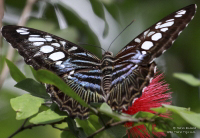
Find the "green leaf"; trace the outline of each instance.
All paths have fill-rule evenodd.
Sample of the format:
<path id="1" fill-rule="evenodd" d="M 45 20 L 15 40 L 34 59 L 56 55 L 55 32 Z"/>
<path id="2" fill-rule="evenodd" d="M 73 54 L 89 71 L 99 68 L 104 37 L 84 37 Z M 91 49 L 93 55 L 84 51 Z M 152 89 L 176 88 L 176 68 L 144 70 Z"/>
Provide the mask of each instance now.
<path id="1" fill-rule="evenodd" d="M 145 112 L 141 111 L 139 112 L 138 112 L 131 117 L 135 118 L 139 118 L 148 119 L 154 118 L 157 116 L 154 114 L 149 112 Z M 134 126 L 144 125 L 147 126 L 152 123 L 146 122 L 136 122 L 138 123 L 134 123 Z"/>
<path id="2" fill-rule="evenodd" d="M 100 108 L 103 103 L 95 103 L 91 102 L 90 105 L 95 108 Z"/>
<path id="3" fill-rule="evenodd" d="M 10 61 L 7 59 L 5 59 L 6 62 L 10 70 L 10 73 L 13 79 L 17 82 L 19 82 L 26 78 L 22 72 Z"/>
<path id="4" fill-rule="evenodd" d="M 33 70 L 35 69 L 31 67 L 31 66 L 29 66 L 35 79 L 39 82 L 39 79 L 37 75 L 37 71 L 35 70 Z"/>
<path id="5" fill-rule="evenodd" d="M 76 136 L 70 131 L 62 131 L 61 136 L 61 138 L 76 138 Z"/>
<path id="6" fill-rule="evenodd" d="M 38 113 L 39 109 L 42 104 L 43 103 L 45 102 L 44 99 L 32 96 L 33 95 L 28 94 L 24 94 L 24 95 L 11 99 L 10 102 L 13 109 L 17 112 L 16 119 L 19 120 L 25 119 L 37 113 Z"/>
<path id="7" fill-rule="evenodd" d="M 84 138 L 88 136 L 84 133 L 84 132 L 82 128 L 78 128 L 76 125 L 76 122 L 72 119 L 69 117 L 67 117 L 66 120 L 68 124 L 68 126 L 71 131 L 74 135 L 75 136 L 78 138 Z"/>
<path id="8" fill-rule="evenodd" d="M 158 107 L 156 108 L 152 108 L 150 109 L 160 114 L 168 112 L 167 111 L 167 109 L 162 107 Z"/>
<path id="9" fill-rule="evenodd" d="M 200 114 L 195 113 L 186 108 L 178 107 L 170 105 L 163 105 L 164 107 L 176 114 L 183 118 L 184 120 L 193 126 L 194 126 L 200 129 Z"/>
<path id="10" fill-rule="evenodd" d="M 172 130 L 173 132 L 173 128 L 177 125 L 176 124 L 173 119 L 166 118 L 162 117 L 157 117 L 157 119 L 156 117 L 154 122 L 156 125 L 156 127 L 154 127 L 154 131 L 159 132 L 169 131 Z"/>
<path id="11" fill-rule="evenodd" d="M 189 85 L 196 86 L 200 86 L 200 80 L 194 77 L 193 75 L 184 73 L 174 73 L 173 76 L 189 84 Z"/>
<path id="12" fill-rule="evenodd" d="M 64 82 L 60 77 L 53 73 L 49 71 L 45 70 L 41 70 L 37 71 L 37 76 L 40 81 L 41 82 L 49 84 L 51 84 L 57 87 L 63 92 L 80 103 L 82 105 L 85 107 L 88 107 L 88 104 L 83 100 Z"/>
<path id="13" fill-rule="evenodd" d="M 98 116 L 94 115 L 90 115 L 88 119 L 89 122 L 94 126 L 97 131 L 99 129 L 103 126 L 99 123 L 99 119 Z"/>
<path id="14" fill-rule="evenodd" d="M 95 127 L 91 124 L 89 120 L 84 120 L 76 119 L 76 121 L 80 127 L 82 127 L 84 131 L 87 135 L 90 135 L 96 131 Z"/>
<path id="15" fill-rule="evenodd" d="M 46 93 L 46 89 L 45 89 L 44 85 L 41 84 L 30 78 L 26 78 L 28 79 L 25 79 L 19 82 L 14 86 L 18 88 L 19 88 L 28 92 L 35 96 L 47 99 L 50 99 L 49 95 Z"/>
<path id="16" fill-rule="evenodd" d="M 64 118 L 68 116 L 61 116 L 56 113 L 50 109 L 46 110 L 48 111 L 44 111 L 42 112 L 37 114 L 37 116 L 36 116 L 31 119 L 30 118 L 30 123 L 37 124 L 46 124 L 60 121 L 64 119 Z"/>
<path id="17" fill-rule="evenodd" d="M 155 117 L 155 114 L 149 112 L 145 112 L 139 111 L 141 112 L 137 112 L 134 116 L 136 118 L 150 118 Z"/>
<path id="18" fill-rule="evenodd" d="M 124 120 L 125 119 L 126 121 L 126 117 L 118 114 L 112 111 L 112 110 L 108 104 L 107 103 L 103 103 L 98 110 L 100 112 L 107 116 L 119 121 L 122 120 Z"/>
<path id="19" fill-rule="evenodd" d="M 103 111 L 108 113 L 112 113 L 113 112 L 111 108 L 107 103 L 103 103 L 103 105 L 102 103 L 100 107 L 101 113 Z"/>
<path id="20" fill-rule="evenodd" d="M 99 112 L 103 114 L 103 115 L 107 115 L 106 116 L 111 118 L 115 120 L 116 121 L 136 121 L 138 120 L 134 118 L 129 116 L 130 115 L 122 114 L 121 115 L 115 112 L 113 112 L 109 105 L 106 104 L 108 103 L 103 103 L 100 108 L 101 109 L 97 109 L 98 111 Z"/>
<path id="21" fill-rule="evenodd" d="M 97 136 L 96 134 L 94 138 L 116 138 L 114 136 L 106 131 L 104 131 L 100 132 Z"/>
<path id="22" fill-rule="evenodd" d="M 126 135 L 126 128 L 124 126 L 120 125 L 116 126 L 115 126 L 108 129 L 106 131 L 113 136 L 115 137 L 113 138 L 121 138 Z"/>
<path id="23" fill-rule="evenodd" d="M 134 126 L 144 125 L 150 133 L 151 135 L 153 131 L 154 132 L 161 132 L 168 131 L 175 126 L 171 119 L 162 117 L 149 112 L 139 112 L 135 114 L 134 117 L 144 119 L 154 119 L 153 125 L 154 124 L 157 126 L 153 127 L 152 126 L 152 122 L 145 121 L 143 122 L 134 123 Z M 156 111 L 159 109 L 161 111 L 164 113 L 167 113 L 162 111 L 164 111 L 164 110 L 162 110 L 158 108 L 154 108 L 154 109 L 158 109 Z M 167 109 L 165 108 L 165 112 Z M 162 106 L 161 108 L 163 108 Z"/>

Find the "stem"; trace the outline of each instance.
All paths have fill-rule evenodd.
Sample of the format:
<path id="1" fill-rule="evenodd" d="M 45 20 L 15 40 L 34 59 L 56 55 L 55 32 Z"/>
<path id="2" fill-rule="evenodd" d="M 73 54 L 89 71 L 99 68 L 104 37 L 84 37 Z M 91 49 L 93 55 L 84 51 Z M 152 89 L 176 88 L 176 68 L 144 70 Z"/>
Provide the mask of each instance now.
<path id="1" fill-rule="evenodd" d="M 109 128 L 112 127 L 119 125 L 121 125 L 127 122 L 128 121 L 121 121 L 113 123 L 110 123 L 113 121 L 109 121 L 106 125 L 101 128 L 86 138 L 91 138 L 95 136 L 97 134 L 104 130 Z"/>
<path id="2" fill-rule="evenodd" d="M 11 138 L 23 130 L 25 129 L 23 129 L 25 125 L 28 120 L 29 119 L 25 119 L 25 120 L 21 126 L 18 130 L 8 137 L 9 138 Z"/>
<path id="3" fill-rule="evenodd" d="M 28 120 L 27 118 L 23 123 L 21 127 L 7 138 L 11 138 L 24 130 L 33 128 L 34 127 L 40 126 L 51 125 L 53 127 L 58 129 L 59 128 L 53 126 L 56 124 L 62 124 L 60 123 L 65 122 L 65 119 L 61 120 L 61 121 L 48 124 L 31 124 L 27 126 L 25 126 L 25 125 Z M 65 130 L 67 130 L 66 128 Z"/>
<path id="4" fill-rule="evenodd" d="M 32 10 L 32 8 L 34 4 L 37 0 L 27 0 L 27 2 L 25 6 L 19 21 L 18 24 L 20 26 L 24 26 L 26 23 L 29 17 Z M 0 88 L 2 87 L 3 83 L 4 82 L 6 78 L 8 73 L 9 73 L 9 70 L 6 64 L 7 63 L 4 63 L 2 71 L 0 78 Z M 13 49 L 10 45 L 8 51 L 6 58 L 10 60 L 12 60 L 14 55 L 14 50 L 15 52 L 14 47 Z M 1 4 L 0 2 L 0 5 L 4 3 L 1 2 L 4 0 L 0 0 Z"/>
<path id="5" fill-rule="evenodd" d="M 70 131 L 70 129 L 65 129 L 59 128 L 54 125 L 52 125 L 52 127 L 61 131 Z"/>
<path id="6" fill-rule="evenodd" d="M 156 120 L 152 119 L 148 119 L 140 118 L 138 120 L 132 119 L 128 120 L 130 121 L 125 120 L 117 122 L 111 123 L 114 121 L 112 119 L 104 126 L 86 138 L 91 138 L 95 136 L 96 134 L 100 133 L 100 132 L 112 127 L 119 125 L 125 124 L 127 122 L 135 122 L 133 123 L 140 122 L 153 122 Z"/>

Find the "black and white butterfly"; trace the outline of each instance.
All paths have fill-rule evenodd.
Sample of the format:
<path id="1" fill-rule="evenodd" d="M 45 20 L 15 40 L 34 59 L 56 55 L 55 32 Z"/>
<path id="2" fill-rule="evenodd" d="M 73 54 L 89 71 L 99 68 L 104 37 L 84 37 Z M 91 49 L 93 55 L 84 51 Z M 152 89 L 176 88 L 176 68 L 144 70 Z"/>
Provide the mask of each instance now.
<path id="1" fill-rule="evenodd" d="M 30 28 L 19 26 L 13 26 L 9 25 L 2 28 L 2 35 L 13 47 L 17 49 L 20 55 L 23 56 L 26 63 L 33 66 L 35 70 L 42 69 L 46 69 L 55 73 L 59 76 L 84 100 L 89 104 L 93 102 L 100 103 L 107 102 L 113 110 L 121 111 L 123 109 L 127 109 L 134 101 L 134 99 L 140 97 L 143 91 L 154 75 L 156 65 L 154 60 L 167 50 L 174 42 L 177 37 L 193 18 L 196 10 L 196 5 L 192 4 L 173 13 L 164 18 L 143 32 L 129 43 L 114 57 L 111 52 L 108 51 L 104 53 L 102 59 L 97 58 L 94 54 L 71 42 L 48 33 Z M 47 84 L 46 87 L 47 91 L 50 95 L 53 101 L 59 105 L 60 109 L 67 112 L 73 118 L 77 117 L 83 119 L 87 118 L 89 114 L 88 108 L 82 107 L 78 102 L 66 95 L 55 86 Z"/>

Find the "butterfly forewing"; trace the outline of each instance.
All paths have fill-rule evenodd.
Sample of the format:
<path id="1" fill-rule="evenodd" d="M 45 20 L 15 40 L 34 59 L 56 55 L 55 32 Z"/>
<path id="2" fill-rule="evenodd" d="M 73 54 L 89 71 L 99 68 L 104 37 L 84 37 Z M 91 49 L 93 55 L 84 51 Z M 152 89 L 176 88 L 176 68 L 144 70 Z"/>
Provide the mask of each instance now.
<path id="1" fill-rule="evenodd" d="M 155 58 L 159 56 L 174 43 L 175 40 L 178 36 L 193 18 L 196 11 L 196 5 L 192 4 L 177 11 L 167 16 L 155 24 L 153 25 L 135 38 L 129 43 L 116 55 L 116 60 L 117 58 L 119 62 L 124 62 L 126 61 L 135 63 L 140 64 L 148 64 L 152 62 Z"/>
<path id="2" fill-rule="evenodd" d="M 31 65 L 36 69 L 45 68 L 50 70 L 52 69 L 50 65 L 54 64 L 57 65 L 63 64 L 59 61 L 65 61 L 66 59 L 70 59 L 70 58 L 74 60 L 77 59 L 77 60 L 82 59 L 83 62 L 77 62 L 76 63 L 87 66 L 93 66 L 92 62 L 95 63 L 99 63 L 100 61 L 97 57 L 88 51 L 66 40 L 45 32 L 30 28 L 18 26 L 14 26 L 8 25 L 9 26 L 4 26 L 2 29 L 2 34 L 5 38 L 13 47 L 17 49 L 20 54 L 25 58 L 26 63 Z M 91 62 L 88 61 L 90 60 Z"/>

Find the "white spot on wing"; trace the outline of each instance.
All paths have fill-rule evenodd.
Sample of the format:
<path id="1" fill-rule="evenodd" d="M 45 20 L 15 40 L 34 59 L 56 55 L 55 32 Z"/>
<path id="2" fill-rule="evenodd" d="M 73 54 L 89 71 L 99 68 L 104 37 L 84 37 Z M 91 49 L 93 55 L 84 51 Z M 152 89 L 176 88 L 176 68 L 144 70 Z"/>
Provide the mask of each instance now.
<path id="1" fill-rule="evenodd" d="M 58 61 L 57 60 L 56 65 L 61 65 L 62 61 Z"/>
<path id="2" fill-rule="evenodd" d="M 149 41 L 145 41 L 142 45 L 141 48 L 145 50 L 149 50 L 153 45 L 153 42 Z"/>
<path id="3" fill-rule="evenodd" d="M 19 34 L 23 35 L 26 35 L 30 33 L 31 32 L 24 32 Z"/>
<path id="4" fill-rule="evenodd" d="M 152 31 L 150 32 L 149 32 L 147 36 L 149 37 L 150 36 L 154 34 L 156 32 Z"/>
<path id="5" fill-rule="evenodd" d="M 65 68 L 65 65 L 61 64 L 63 65 L 60 65 L 60 67 Z"/>
<path id="6" fill-rule="evenodd" d="M 162 38 L 162 34 L 161 33 L 158 33 L 154 34 L 151 38 L 153 39 L 151 40 L 157 41 Z"/>
<path id="7" fill-rule="evenodd" d="M 65 57 L 65 54 L 62 52 L 57 52 L 53 53 L 48 57 L 54 61 L 60 60 L 61 59 Z"/>
<path id="8" fill-rule="evenodd" d="M 60 42 L 64 47 L 66 43 L 65 41 L 60 41 Z"/>
<path id="9" fill-rule="evenodd" d="M 178 14 L 185 14 L 186 12 L 186 10 L 181 10 L 176 13 Z"/>
<path id="10" fill-rule="evenodd" d="M 160 31 L 165 32 L 169 29 L 167 28 L 164 28 L 160 29 Z"/>
<path id="11" fill-rule="evenodd" d="M 142 41 L 138 38 L 137 37 L 134 41 L 138 43 L 140 43 Z"/>
<path id="12" fill-rule="evenodd" d="M 156 65 L 154 68 L 154 75 L 156 73 L 157 67 Z"/>
<path id="13" fill-rule="evenodd" d="M 133 105 L 134 103 L 138 98 L 135 98 L 132 102 Z"/>
<path id="14" fill-rule="evenodd" d="M 74 46 L 72 47 L 67 51 L 69 52 L 77 49 L 78 48 Z"/>
<path id="15" fill-rule="evenodd" d="M 144 92 L 147 87 L 144 87 L 142 90 L 142 94 Z"/>
<path id="16" fill-rule="evenodd" d="M 144 32 L 144 36 L 148 35 L 147 34 L 150 30 L 150 29 Z"/>
<path id="17" fill-rule="evenodd" d="M 40 46 L 44 44 L 44 42 L 33 42 L 33 45 L 36 46 Z"/>
<path id="18" fill-rule="evenodd" d="M 162 22 L 159 22 L 155 25 L 157 26 L 161 25 Z"/>
<path id="19" fill-rule="evenodd" d="M 19 33 L 23 33 L 28 31 L 20 29 L 19 29 L 15 30 Z"/>
<path id="20" fill-rule="evenodd" d="M 40 35 L 28 35 L 31 37 L 40 37 Z"/>
<path id="21" fill-rule="evenodd" d="M 18 29 L 27 30 L 29 29 L 25 28 L 24 29 L 23 27 Z"/>
<path id="22" fill-rule="evenodd" d="M 41 52 L 45 53 L 49 53 L 53 51 L 55 49 L 53 47 L 49 46 L 42 46 L 40 49 Z"/>
<path id="23" fill-rule="evenodd" d="M 168 19 L 170 20 L 166 20 L 166 22 L 170 22 L 175 20 L 173 19 Z"/>
<path id="24" fill-rule="evenodd" d="M 52 43 L 51 45 L 58 47 L 60 47 L 60 44 L 58 43 Z"/>
<path id="25" fill-rule="evenodd" d="M 174 23 L 175 22 L 171 19 L 168 19 L 170 20 L 166 20 L 168 21 L 162 24 L 161 23 L 160 21 L 158 25 L 158 22 L 155 27 L 155 29 L 164 28 L 165 27 L 169 27 L 173 25 Z"/>
<path id="26" fill-rule="evenodd" d="M 146 53 L 146 51 L 142 51 L 142 54 L 145 55 Z"/>
<path id="27" fill-rule="evenodd" d="M 166 52 L 166 50 L 164 50 L 163 49 L 162 54 Z"/>
<path id="28" fill-rule="evenodd" d="M 181 31 L 177 34 L 179 35 L 183 32 Z"/>
<path id="29" fill-rule="evenodd" d="M 49 35 L 45 35 L 45 38 L 53 38 Z"/>
<path id="30" fill-rule="evenodd" d="M 74 74 L 74 70 L 73 70 L 68 74 L 70 75 Z"/>
<path id="31" fill-rule="evenodd" d="M 197 4 L 195 4 L 195 9 L 197 9 Z"/>
<path id="32" fill-rule="evenodd" d="M 172 22 L 167 22 L 159 26 L 159 28 L 169 27 L 173 25 L 174 24 L 173 20 Z"/>
<path id="33" fill-rule="evenodd" d="M 50 35 L 46 35 L 45 38 L 47 41 L 52 41 L 52 37 Z"/>
<path id="34" fill-rule="evenodd" d="M 27 40 L 32 41 L 47 41 L 43 38 L 39 37 L 29 37 L 29 39 Z"/>
<path id="35" fill-rule="evenodd" d="M 26 35 L 30 33 L 26 31 L 29 29 L 23 28 L 19 28 L 16 30 L 18 34 L 19 33 L 22 35 Z"/>
<path id="36" fill-rule="evenodd" d="M 151 83 L 153 79 L 153 77 L 149 79 L 151 80 L 149 82 Z"/>
<path id="37" fill-rule="evenodd" d="M 175 15 L 175 17 L 182 17 L 182 15 Z"/>
<path id="38" fill-rule="evenodd" d="M 154 57 L 150 62 L 150 65 L 155 59 Z"/>
<path id="39" fill-rule="evenodd" d="M 41 52 L 37 52 L 33 57 L 40 56 L 41 54 Z"/>

